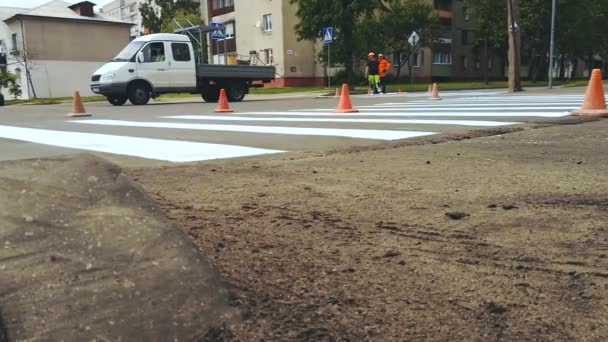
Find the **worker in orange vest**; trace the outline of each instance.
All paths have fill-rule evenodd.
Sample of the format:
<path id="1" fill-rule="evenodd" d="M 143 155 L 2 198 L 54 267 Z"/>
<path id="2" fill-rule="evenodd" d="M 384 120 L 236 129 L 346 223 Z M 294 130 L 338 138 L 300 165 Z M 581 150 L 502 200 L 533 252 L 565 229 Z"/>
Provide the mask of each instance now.
<path id="1" fill-rule="evenodd" d="M 391 64 L 384 58 L 383 54 L 379 54 L 378 56 L 379 60 L 379 72 L 380 78 L 381 92 L 386 95 L 386 78 L 387 74 L 391 67 Z"/>

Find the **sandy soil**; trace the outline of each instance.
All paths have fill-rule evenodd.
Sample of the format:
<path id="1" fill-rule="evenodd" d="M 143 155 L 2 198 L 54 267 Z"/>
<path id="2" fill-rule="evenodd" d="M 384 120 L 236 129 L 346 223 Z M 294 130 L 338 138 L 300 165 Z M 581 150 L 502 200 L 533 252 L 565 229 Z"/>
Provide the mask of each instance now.
<path id="1" fill-rule="evenodd" d="M 608 341 L 608 161 L 608 120 L 568 126 L 568 119 L 558 126 L 530 127 L 523 130 L 476 132 L 463 136 L 440 137 L 318 153 L 299 153 L 158 169 L 133 169 L 126 171 L 159 202 L 169 217 L 187 232 L 225 278 L 244 292 L 239 300 L 251 307 L 246 323 L 231 328 L 237 341 Z"/>

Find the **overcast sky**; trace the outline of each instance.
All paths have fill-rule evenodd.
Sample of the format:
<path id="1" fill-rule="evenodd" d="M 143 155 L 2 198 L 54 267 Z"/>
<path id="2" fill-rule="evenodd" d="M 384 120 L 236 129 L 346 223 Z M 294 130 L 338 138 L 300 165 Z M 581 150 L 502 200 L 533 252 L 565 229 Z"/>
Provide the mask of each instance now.
<path id="1" fill-rule="evenodd" d="M 32 8 L 41 5 L 45 3 L 50 2 L 50 0 L 0 0 L 0 8 L 5 6 L 10 7 L 17 7 Z M 99 5 L 97 6 L 102 6 L 112 1 L 113 0 L 88 0 Z M 79 0 L 64 0 L 70 3 L 74 3 L 79 2 Z"/>

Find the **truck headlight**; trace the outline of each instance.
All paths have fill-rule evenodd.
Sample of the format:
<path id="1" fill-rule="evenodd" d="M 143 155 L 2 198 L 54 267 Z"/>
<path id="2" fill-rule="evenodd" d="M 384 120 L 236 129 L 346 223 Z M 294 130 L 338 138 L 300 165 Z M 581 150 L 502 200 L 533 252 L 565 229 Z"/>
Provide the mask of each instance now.
<path id="1" fill-rule="evenodd" d="M 112 80 L 115 76 L 115 74 L 113 73 L 107 73 L 103 75 L 102 74 L 101 80 L 104 81 Z"/>

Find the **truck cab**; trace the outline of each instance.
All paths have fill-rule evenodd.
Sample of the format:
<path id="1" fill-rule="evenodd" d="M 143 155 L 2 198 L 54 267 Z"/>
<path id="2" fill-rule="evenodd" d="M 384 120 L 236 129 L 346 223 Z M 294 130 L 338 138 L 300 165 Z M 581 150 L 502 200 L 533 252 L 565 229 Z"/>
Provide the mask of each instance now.
<path id="1" fill-rule="evenodd" d="M 270 82 L 275 77 L 275 68 L 271 66 L 227 65 L 196 65 L 193 46 L 190 40 L 187 36 L 176 34 L 150 34 L 135 39 L 120 52 L 116 57 L 96 71 L 92 76 L 91 90 L 95 93 L 105 96 L 112 105 L 120 106 L 129 101 L 135 105 L 146 105 L 152 97 L 167 93 L 200 93 L 206 102 L 217 102 L 219 96 L 220 88 L 226 88 L 230 101 L 241 101 L 255 81 Z"/>

